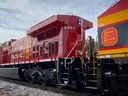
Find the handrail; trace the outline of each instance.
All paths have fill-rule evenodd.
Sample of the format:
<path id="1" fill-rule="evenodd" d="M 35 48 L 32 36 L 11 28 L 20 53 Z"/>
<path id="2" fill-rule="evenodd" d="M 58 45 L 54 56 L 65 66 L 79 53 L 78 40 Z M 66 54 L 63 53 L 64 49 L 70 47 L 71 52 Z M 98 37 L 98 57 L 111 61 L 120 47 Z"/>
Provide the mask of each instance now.
<path id="1" fill-rule="evenodd" d="M 76 42 L 74 46 L 72 48 L 69 53 L 66 57 L 66 59 L 67 59 L 74 49 L 78 43 L 78 40 L 76 40 Z"/>
<path id="2" fill-rule="evenodd" d="M 86 44 L 85 42 L 83 49 L 82 48 L 82 53 L 83 55 L 86 45 Z"/>

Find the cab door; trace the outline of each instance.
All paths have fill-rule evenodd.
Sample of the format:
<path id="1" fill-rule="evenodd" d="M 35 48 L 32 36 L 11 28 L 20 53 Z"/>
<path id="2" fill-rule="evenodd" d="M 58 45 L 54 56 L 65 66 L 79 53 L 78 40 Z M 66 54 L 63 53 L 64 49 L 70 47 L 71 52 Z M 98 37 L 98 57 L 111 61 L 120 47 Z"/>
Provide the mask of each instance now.
<path id="1" fill-rule="evenodd" d="M 56 42 L 50 42 L 49 45 L 49 55 L 52 57 L 56 57 L 58 54 L 58 41 L 54 41 Z"/>

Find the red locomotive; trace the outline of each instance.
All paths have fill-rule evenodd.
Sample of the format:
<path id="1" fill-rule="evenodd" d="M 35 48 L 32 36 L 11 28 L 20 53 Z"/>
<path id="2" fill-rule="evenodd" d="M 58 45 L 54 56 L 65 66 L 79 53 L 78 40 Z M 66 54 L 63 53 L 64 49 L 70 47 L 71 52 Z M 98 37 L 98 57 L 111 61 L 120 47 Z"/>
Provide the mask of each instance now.
<path id="1" fill-rule="evenodd" d="M 60 66 L 69 63 L 70 62 L 71 63 L 73 58 L 75 58 L 78 54 L 79 53 L 85 55 L 85 35 L 84 31 L 88 29 L 92 28 L 92 23 L 80 17 L 71 15 L 55 15 L 51 17 L 30 28 L 27 32 L 27 36 L 21 39 L 17 40 L 13 39 L 9 41 L 2 44 L 1 43 L 0 50 L 0 63 L 2 68 L 0 68 L 0 76 L 9 77 L 19 79 L 23 79 L 29 81 L 43 82 L 46 83 L 53 78 L 50 77 L 56 72 L 58 72 L 59 73 L 55 75 L 59 75 L 57 78 L 59 77 L 61 72 L 57 70 L 61 69 Z M 55 81 L 60 81 L 59 83 L 61 84 L 67 82 L 67 77 L 65 77 L 65 80 L 57 80 Z M 61 70 L 66 70 L 67 69 L 63 69 Z M 61 65 L 58 64 L 62 63 L 61 64 Z M 58 78 L 61 79 L 63 78 Z"/>

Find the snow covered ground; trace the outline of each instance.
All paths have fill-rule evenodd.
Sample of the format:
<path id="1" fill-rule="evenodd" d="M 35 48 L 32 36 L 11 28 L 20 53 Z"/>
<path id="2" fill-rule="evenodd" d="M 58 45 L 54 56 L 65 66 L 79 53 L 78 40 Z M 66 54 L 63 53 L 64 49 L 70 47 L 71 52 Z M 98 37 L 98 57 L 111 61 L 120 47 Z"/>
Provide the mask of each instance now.
<path id="1" fill-rule="evenodd" d="M 24 86 L 11 83 L 3 81 L 0 80 L 0 96 L 67 96 L 63 94 L 50 91 L 43 90 L 34 88 L 32 88 Z"/>

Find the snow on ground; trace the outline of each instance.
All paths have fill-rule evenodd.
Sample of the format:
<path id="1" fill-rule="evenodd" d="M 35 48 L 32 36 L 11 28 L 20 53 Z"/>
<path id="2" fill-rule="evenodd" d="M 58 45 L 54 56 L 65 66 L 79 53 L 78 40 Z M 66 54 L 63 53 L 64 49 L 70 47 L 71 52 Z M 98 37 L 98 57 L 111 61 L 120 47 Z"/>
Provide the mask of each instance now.
<path id="1" fill-rule="evenodd" d="M 50 91 L 43 90 L 35 88 L 32 88 L 24 86 L 11 83 L 3 81 L 0 80 L 0 96 L 67 96 L 63 94 Z"/>

